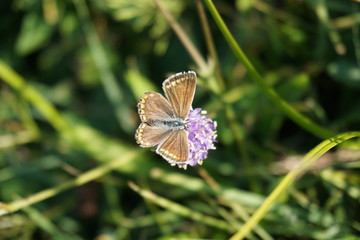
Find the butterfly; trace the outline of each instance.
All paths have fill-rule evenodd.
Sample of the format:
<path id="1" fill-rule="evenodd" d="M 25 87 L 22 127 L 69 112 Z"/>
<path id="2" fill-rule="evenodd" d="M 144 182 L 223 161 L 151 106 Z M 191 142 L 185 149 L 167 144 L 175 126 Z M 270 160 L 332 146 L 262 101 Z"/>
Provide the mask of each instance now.
<path id="1" fill-rule="evenodd" d="M 137 143 L 142 147 L 156 147 L 156 153 L 160 155 L 173 166 L 177 164 L 185 167 L 188 162 L 189 156 L 189 151 L 188 134 L 186 130 L 186 119 L 191 109 L 196 87 L 196 73 L 192 71 L 188 71 L 175 74 L 166 79 L 162 85 L 166 98 L 159 93 L 150 91 L 145 92 L 145 96 L 139 99 L 137 106 L 138 112 L 141 122 L 136 132 L 135 137 Z"/>

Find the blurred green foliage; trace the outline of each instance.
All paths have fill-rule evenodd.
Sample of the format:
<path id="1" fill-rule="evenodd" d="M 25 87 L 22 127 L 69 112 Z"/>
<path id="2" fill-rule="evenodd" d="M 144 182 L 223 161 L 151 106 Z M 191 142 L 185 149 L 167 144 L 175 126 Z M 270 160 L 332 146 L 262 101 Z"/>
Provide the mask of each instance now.
<path id="1" fill-rule="evenodd" d="M 6 81 L 0 81 L 0 203 L 10 203 L 49 189 L 56 193 L 12 214 L 0 216 L 0 239 L 228 239 L 248 219 L 281 180 L 282 176 L 296 167 L 300 158 L 321 140 L 295 124 L 275 105 L 251 79 L 245 68 L 236 58 L 207 10 L 208 21 L 218 55 L 219 69 L 226 86 L 225 92 L 215 92 L 211 82 L 215 77 L 216 66 L 208 49 L 197 7 L 198 1 L 159 0 L 185 31 L 209 66 L 207 72 L 202 71 L 174 32 L 153 0 L 62 1 L 54 0 L 16 0 L 0 2 L 0 79 L 5 80 L 3 64 L 8 65 L 26 80 L 26 85 L 16 88 Z M 358 0 L 319 0 L 289 1 L 261 0 L 214 1 L 214 3 L 236 40 L 269 86 L 297 111 L 322 126 L 336 132 L 360 130 L 360 5 Z M 360 234 L 360 212 L 359 143 L 355 141 L 325 155 L 282 196 L 248 238 L 253 239 L 356 239 Z M 203 165 L 185 170 L 173 168 L 149 149 L 140 149 L 135 143 L 134 134 L 139 121 L 136 106 L 137 100 L 146 90 L 161 91 L 161 83 L 170 74 L 190 69 L 198 71 L 199 79 L 193 106 L 205 109 L 218 123 L 218 142 L 216 151 L 211 151 Z M 130 180 L 142 189 L 136 192 L 127 185 Z"/>

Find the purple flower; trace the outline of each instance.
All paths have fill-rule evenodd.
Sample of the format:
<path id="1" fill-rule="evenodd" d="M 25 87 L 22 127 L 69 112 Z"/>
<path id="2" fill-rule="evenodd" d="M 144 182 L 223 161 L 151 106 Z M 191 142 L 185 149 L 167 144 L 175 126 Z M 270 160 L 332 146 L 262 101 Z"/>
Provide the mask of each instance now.
<path id="1" fill-rule="evenodd" d="M 209 118 L 205 117 L 206 111 L 201 111 L 201 108 L 197 108 L 190 111 L 188 117 L 185 121 L 186 125 L 186 131 L 188 132 L 189 154 L 189 158 L 187 162 L 190 166 L 194 166 L 197 164 L 202 164 L 203 160 L 207 157 L 209 149 L 215 149 L 214 142 L 216 142 L 216 122 Z"/>

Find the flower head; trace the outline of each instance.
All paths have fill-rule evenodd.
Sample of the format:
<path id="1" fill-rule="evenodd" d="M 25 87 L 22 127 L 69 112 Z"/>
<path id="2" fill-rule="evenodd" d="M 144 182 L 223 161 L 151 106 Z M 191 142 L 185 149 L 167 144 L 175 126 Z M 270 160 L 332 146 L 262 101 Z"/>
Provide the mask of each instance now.
<path id="1" fill-rule="evenodd" d="M 207 156 L 209 149 L 215 149 L 214 142 L 216 142 L 216 122 L 209 118 L 205 117 L 206 111 L 201 111 L 201 108 L 197 108 L 190 111 L 188 117 L 185 121 L 186 125 L 186 131 L 188 132 L 189 154 L 189 158 L 188 163 L 190 166 L 194 166 L 197 164 L 202 164 L 202 162 Z"/>

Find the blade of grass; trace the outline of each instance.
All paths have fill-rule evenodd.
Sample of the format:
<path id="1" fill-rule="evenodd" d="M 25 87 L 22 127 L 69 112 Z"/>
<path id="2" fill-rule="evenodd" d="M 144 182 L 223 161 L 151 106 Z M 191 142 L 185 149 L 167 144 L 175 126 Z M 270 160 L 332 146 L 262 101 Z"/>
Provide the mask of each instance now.
<path id="1" fill-rule="evenodd" d="M 38 110 L 61 135 L 65 139 L 75 148 L 80 149 L 88 154 L 100 162 L 105 162 L 113 160 L 116 156 L 120 156 L 131 149 L 131 146 L 124 143 L 119 143 L 119 140 L 110 139 L 93 129 L 70 118 L 65 115 L 59 113 L 53 105 L 48 101 L 34 88 L 28 84 L 26 82 L 23 78 L 11 69 L 10 67 L 0 60 L 0 78 L 2 79 L 17 91 L 26 101 L 35 106 Z M 132 162 L 122 167 L 122 171 L 135 173 L 142 170 L 147 171 L 150 166 L 148 162 L 143 162 L 140 169 L 135 160 Z M 107 148 L 107 152 L 103 150 Z"/>
<path id="2" fill-rule="evenodd" d="M 61 162 L 56 158 L 52 156 L 48 157 L 37 159 L 36 163 L 28 163 L 28 162 L 13 166 L 3 167 L 0 170 L 0 184 L 4 184 L 3 182 L 13 179 L 17 178 L 21 178 L 23 175 L 30 174 L 40 174 L 40 173 L 61 167 Z"/>
<path id="3" fill-rule="evenodd" d="M 360 68 L 360 42 L 359 25 L 360 20 L 359 22 L 355 23 L 352 25 L 353 39 L 354 51 L 357 62 Z M 360 8 L 359 5 L 355 5 L 357 6 L 353 6 L 353 11 L 359 11 Z M 353 14 L 355 15 L 355 13 Z M 355 16 L 353 17 L 355 18 Z"/>
<path id="4" fill-rule="evenodd" d="M 325 140 L 318 145 L 306 154 L 299 164 L 299 167 L 294 169 L 287 174 L 281 181 L 277 186 L 265 200 L 261 206 L 257 209 L 249 220 L 244 224 L 242 228 L 231 237 L 230 240 L 239 240 L 245 238 L 252 230 L 261 220 L 265 215 L 270 208 L 276 201 L 280 197 L 294 181 L 298 177 L 321 156 L 332 148 L 341 143 L 349 139 L 356 137 L 360 137 L 360 132 L 346 132 Z"/>
<path id="5" fill-rule="evenodd" d="M 161 218 L 158 217 L 161 212 L 160 208 L 157 205 L 145 198 L 144 201 L 148 210 L 154 217 L 154 222 L 155 222 L 157 227 L 161 233 L 162 237 L 163 236 L 172 232 L 172 228 L 169 228 L 172 224 L 167 221 L 169 220 Z M 140 182 L 142 189 L 147 190 L 145 191 L 150 191 L 150 186 L 146 180 Z"/>
<path id="6" fill-rule="evenodd" d="M 179 24 L 178 24 L 169 11 L 165 8 L 163 6 L 158 0 L 153 0 L 154 2 L 170 25 L 173 30 L 176 34 L 182 43 L 198 66 L 201 72 L 203 73 L 207 73 L 209 68 L 205 60 L 204 60 L 199 52 L 189 38 L 185 32 Z"/>
<path id="7" fill-rule="evenodd" d="M 104 185 L 103 183 L 104 194 L 105 200 L 106 198 L 107 211 L 109 215 L 110 221 L 116 226 L 116 230 L 117 236 L 120 239 L 129 239 L 130 233 L 129 234 L 129 229 L 123 226 L 123 222 L 125 218 L 125 215 L 122 208 L 119 204 L 120 200 L 118 188 L 111 183 L 112 182 L 111 177 L 107 175 L 107 176 L 103 178 L 105 183 Z"/>
<path id="8" fill-rule="evenodd" d="M 214 193 L 212 189 L 202 180 L 196 177 L 192 177 L 187 174 L 176 173 L 162 170 L 163 169 L 155 168 L 151 172 L 150 177 L 161 182 L 171 185 L 193 192 L 199 192 Z M 251 207 L 257 207 L 264 201 L 264 197 L 262 195 L 258 194 L 248 191 L 244 191 L 234 188 L 228 188 L 223 189 L 219 195 L 231 202 L 238 202 L 244 205 Z"/>
<path id="9" fill-rule="evenodd" d="M 285 10 L 278 8 L 273 4 L 270 3 L 272 2 L 267 3 L 266 1 L 254 1 L 253 3 L 253 7 L 259 11 L 270 16 L 272 18 L 274 18 L 280 20 L 284 22 L 291 23 L 295 25 L 299 25 L 300 23 L 300 19 L 299 19 L 295 16 Z"/>
<path id="10" fill-rule="evenodd" d="M 24 125 L 25 128 L 29 130 L 30 134 L 33 134 L 35 138 L 35 136 L 39 137 L 40 132 L 36 122 L 34 120 L 29 107 L 29 104 L 21 98 L 17 98 L 19 97 L 14 95 L 16 94 L 5 92 L 2 93 L 5 100 L 14 111 L 16 115 L 17 115 Z"/>
<path id="11" fill-rule="evenodd" d="M 34 223 L 41 229 L 45 231 L 47 233 L 53 238 L 51 239 L 69 239 L 78 240 L 83 239 L 78 236 L 73 234 L 66 233 L 60 229 L 55 224 L 51 222 L 51 220 L 46 217 L 43 213 L 36 209 L 32 207 L 27 207 L 22 210 L 28 215 L 28 216 L 32 221 Z"/>
<path id="12" fill-rule="evenodd" d="M 239 151 L 240 155 L 240 159 L 242 160 L 245 167 L 244 171 L 247 176 L 251 190 L 255 192 L 260 192 L 261 187 L 255 177 L 256 175 L 253 166 L 250 161 L 249 157 L 243 129 L 237 121 L 235 112 L 231 105 L 226 105 L 225 109 L 226 113 L 226 116 L 229 122 L 230 128 L 232 130 L 235 140 L 235 142 L 238 147 L 237 146 L 237 151 Z"/>
<path id="13" fill-rule="evenodd" d="M 360 23 L 360 14 L 359 12 L 355 12 L 352 14 L 343 16 L 336 18 L 332 20 L 332 26 L 337 29 L 339 30 L 349 28 L 355 26 Z"/>
<path id="14" fill-rule="evenodd" d="M 28 104 L 22 99 L 17 99 L 11 94 L 6 94 L 2 94 L 4 98 L 10 98 L 9 101 L 5 100 L 11 107 L 24 125 L 25 130 L 21 130 L 7 135 L 0 135 L 0 149 L 13 147 L 13 146 L 25 144 L 31 142 L 38 140 L 40 136 L 40 132 L 38 127 L 36 123 L 32 117 L 30 111 Z"/>
<path id="15" fill-rule="evenodd" d="M 214 42 L 211 32 L 207 17 L 201 0 L 196 0 L 196 5 L 201 23 L 201 24 L 205 38 L 208 50 L 214 62 L 216 81 L 217 79 L 217 90 L 218 88 L 220 93 L 223 93 L 225 89 L 225 82 L 222 76 L 221 69 L 219 61 L 218 56 Z"/>
<path id="16" fill-rule="evenodd" d="M 135 151 L 129 146 L 107 138 L 96 131 L 86 126 L 73 121 L 71 122 L 58 112 L 53 105 L 49 102 L 35 89 L 28 84 L 21 76 L 16 73 L 8 66 L 0 60 L 0 78 L 12 87 L 28 102 L 34 105 L 38 110 L 61 135 L 75 148 L 79 148 L 100 162 L 106 162 L 106 164 L 88 172 L 71 181 L 65 183 L 50 189 L 42 191 L 27 198 L 8 204 L 2 203 L 0 207 L 0 215 L 17 210 L 35 203 L 44 200 L 72 187 L 75 187 L 100 177 L 114 169 L 135 173 L 139 168 L 135 161 L 130 161 L 135 157 L 135 153 L 140 153 L 143 151 Z M 123 158 L 116 158 L 116 156 L 123 156 Z M 107 151 L 103 152 L 106 147 Z"/>
<path id="17" fill-rule="evenodd" d="M 357 185 L 346 182 L 346 178 L 347 174 L 346 172 L 339 171 L 337 172 L 333 170 L 329 169 L 327 169 L 323 171 L 322 170 L 321 175 L 322 179 L 326 181 L 340 189 L 344 192 L 348 193 L 348 195 L 355 199 L 360 199 L 360 190 Z"/>
<path id="18" fill-rule="evenodd" d="M 246 56 L 231 34 L 217 10 L 211 0 L 204 0 L 209 10 L 218 26 L 233 52 L 240 62 L 242 62 L 244 66 L 248 71 L 249 75 L 268 97 L 279 107 L 283 110 L 285 114 L 297 124 L 317 137 L 325 139 L 335 135 L 334 132 L 315 123 L 295 110 L 295 109 L 280 97 L 273 89 L 268 86 L 260 75 Z"/>
<path id="19" fill-rule="evenodd" d="M 69 128 L 60 113 L 56 110 L 54 106 L 50 103 L 32 87 L 26 83 L 24 79 L 10 68 L 6 63 L 0 60 L 0 78 L 7 83 L 22 95 L 28 101 L 36 106 L 39 111 L 44 115 L 57 131 L 61 132 L 68 132 Z"/>
<path id="20" fill-rule="evenodd" d="M 214 178 L 207 172 L 205 168 L 200 168 L 198 172 L 201 177 L 206 181 L 207 185 L 211 187 L 212 189 L 216 194 L 216 195 L 218 202 L 231 208 L 236 215 L 235 214 L 234 213 L 232 217 L 237 216 L 235 215 L 239 216 L 243 221 L 247 221 L 249 219 L 249 215 L 244 206 L 241 204 L 237 202 L 233 202 L 229 201 L 222 196 L 221 192 L 223 192 L 223 190 L 221 184 L 218 184 Z M 265 229 L 258 225 L 254 228 L 254 232 L 258 234 L 261 239 L 268 240 L 273 240 L 269 233 L 267 233 Z M 251 236 L 252 235 L 247 236 L 250 238 Z"/>
<path id="21" fill-rule="evenodd" d="M 207 206 L 211 206 L 211 209 L 215 212 L 213 215 L 216 213 L 217 214 L 227 222 L 229 226 L 230 226 L 235 229 L 240 228 L 242 225 L 234 214 L 224 207 L 222 205 L 218 204 L 217 200 L 208 194 L 203 193 L 199 193 L 199 194 L 206 204 Z M 248 240 L 253 240 L 257 239 L 253 234 L 249 234 L 248 238 L 250 239 Z"/>
<path id="22" fill-rule="evenodd" d="M 18 145 L 26 144 L 34 141 L 38 139 L 39 137 L 39 135 L 35 134 L 29 130 L 25 130 L 25 131 L 18 132 L 13 134 L 3 135 L 0 136 L 0 149 L 10 148 L 15 146 Z"/>
<path id="23" fill-rule="evenodd" d="M 176 213 L 182 216 L 187 217 L 195 221 L 203 223 L 216 228 L 221 229 L 228 231 L 232 231 L 233 228 L 226 222 L 215 218 L 210 216 L 207 216 L 201 213 L 197 212 L 192 209 L 190 209 L 179 204 L 171 201 L 165 198 L 159 196 L 150 191 L 142 189 L 133 182 L 129 182 L 128 184 L 130 188 L 142 196 L 155 204 L 164 208 L 168 210 Z"/>
<path id="24" fill-rule="evenodd" d="M 47 23 L 51 25 L 58 23 L 60 15 L 59 13 L 59 9 L 57 5 L 57 1 L 55 0 L 45 0 L 47 1 L 42 1 L 43 12 L 44 18 Z"/>
<path id="25" fill-rule="evenodd" d="M 99 38 L 91 21 L 88 8 L 86 4 L 83 0 L 74 0 L 74 4 L 76 8 L 79 18 L 82 27 L 94 62 L 99 72 L 101 82 L 112 106 L 113 107 L 119 124 L 123 131 L 128 132 L 133 131 L 134 126 L 134 122 L 127 116 L 131 115 L 129 109 L 125 103 L 124 96 L 116 81 L 115 77 L 111 70 L 110 64 L 104 50 Z"/>
<path id="26" fill-rule="evenodd" d="M 40 202 L 44 200 L 52 197 L 64 191 L 74 187 L 80 186 L 88 182 L 99 178 L 103 176 L 109 172 L 120 167 L 121 166 L 126 164 L 133 160 L 137 156 L 137 152 L 133 151 L 130 151 L 121 155 L 123 156 L 86 172 L 80 175 L 74 179 L 66 182 L 55 187 L 44 190 L 30 196 L 26 198 L 20 199 L 10 203 L 1 203 L 0 208 L 0 216 L 8 214 L 16 211 L 23 208 L 34 204 Z"/>
<path id="27" fill-rule="evenodd" d="M 310 2 L 314 5 L 315 11 L 319 19 L 321 24 L 319 27 L 321 28 L 319 32 L 322 32 L 327 33 L 329 38 L 332 43 L 337 54 L 342 55 L 346 54 L 346 47 L 342 41 L 340 35 L 331 25 L 328 9 L 326 5 L 326 1 L 322 0 L 316 0 Z"/>
<path id="28" fill-rule="evenodd" d="M 159 89 L 155 86 L 153 82 L 141 73 L 138 65 L 136 57 L 128 57 L 126 62 L 127 64 L 126 65 L 127 69 L 124 75 L 124 79 L 136 99 L 141 96 L 143 96 L 144 92 L 149 91 L 155 91 L 159 92 Z"/>
<path id="29" fill-rule="evenodd" d="M 247 150 L 245 141 L 244 134 L 242 134 L 241 127 L 235 118 L 235 114 L 233 109 L 230 105 L 226 105 L 226 115 L 233 133 L 234 133 L 235 141 L 237 145 L 237 149 L 245 166 L 245 171 L 248 177 L 250 184 L 252 190 L 256 192 L 260 192 L 260 187 L 255 179 L 254 174 Z M 222 76 L 218 57 L 217 53 L 211 33 L 210 29 L 204 8 L 201 0 L 196 0 L 196 4 L 204 34 L 208 50 L 214 61 L 215 65 L 215 74 L 217 81 L 217 88 L 219 93 L 223 93 L 225 89 L 225 84 Z"/>
<path id="30" fill-rule="evenodd" d="M 155 216 L 152 214 L 131 218 L 124 218 L 121 223 L 122 226 L 128 229 L 132 229 L 136 228 L 145 227 L 151 226 L 152 227 L 157 224 L 154 220 L 154 218 L 166 219 L 166 220 L 172 224 L 177 222 L 179 221 L 181 217 L 175 213 L 174 213 L 170 211 L 163 210 L 163 211 L 155 213 L 157 215 Z"/>

